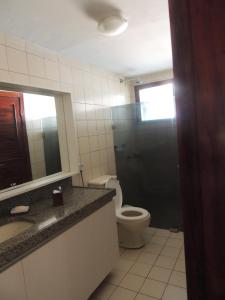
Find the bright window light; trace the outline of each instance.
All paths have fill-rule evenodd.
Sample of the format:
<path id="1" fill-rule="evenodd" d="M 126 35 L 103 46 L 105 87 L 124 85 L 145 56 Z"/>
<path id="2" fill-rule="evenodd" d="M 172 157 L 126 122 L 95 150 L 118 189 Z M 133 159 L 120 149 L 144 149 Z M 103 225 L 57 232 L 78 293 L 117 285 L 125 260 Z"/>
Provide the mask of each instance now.
<path id="1" fill-rule="evenodd" d="M 173 84 L 171 83 L 166 83 L 168 84 L 164 84 L 153 87 L 145 88 L 139 90 L 139 94 L 141 110 L 141 120 L 144 121 L 154 120 L 165 119 L 175 118 L 175 105 L 173 91 Z"/>
<path id="2" fill-rule="evenodd" d="M 36 94 L 25 93 L 23 94 L 24 100 L 24 105 L 25 113 L 27 120 L 34 120 L 43 119 L 49 117 L 55 117 L 56 115 L 55 98 L 51 96 L 48 96 Z"/>

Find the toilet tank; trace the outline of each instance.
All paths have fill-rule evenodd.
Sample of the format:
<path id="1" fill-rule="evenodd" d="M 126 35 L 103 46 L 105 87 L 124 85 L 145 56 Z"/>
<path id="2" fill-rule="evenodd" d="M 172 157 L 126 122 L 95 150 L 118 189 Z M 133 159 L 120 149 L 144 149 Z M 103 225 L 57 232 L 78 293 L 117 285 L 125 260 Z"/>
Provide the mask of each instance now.
<path id="1" fill-rule="evenodd" d="M 97 188 L 105 188 L 106 183 L 112 178 L 115 179 L 117 178 L 117 176 L 111 175 L 104 175 L 93 179 L 88 182 L 88 187 Z"/>

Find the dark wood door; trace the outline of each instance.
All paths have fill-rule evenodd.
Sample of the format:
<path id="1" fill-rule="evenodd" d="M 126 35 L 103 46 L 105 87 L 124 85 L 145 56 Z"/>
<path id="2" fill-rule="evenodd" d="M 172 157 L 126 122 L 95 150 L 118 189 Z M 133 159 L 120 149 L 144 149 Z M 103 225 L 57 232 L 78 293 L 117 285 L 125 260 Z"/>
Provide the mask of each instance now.
<path id="1" fill-rule="evenodd" d="M 32 180 L 28 145 L 26 129 L 24 112 L 23 97 L 22 93 L 8 92 L 0 92 L 0 189 L 6 188 L 26 182 Z"/>
<path id="2" fill-rule="evenodd" d="M 172 39 L 177 115 L 178 140 L 179 148 L 181 190 L 182 197 L 187 274 L 188 300 L 225 300 L 225 294 L 225 0 L 169 0 Z"/>

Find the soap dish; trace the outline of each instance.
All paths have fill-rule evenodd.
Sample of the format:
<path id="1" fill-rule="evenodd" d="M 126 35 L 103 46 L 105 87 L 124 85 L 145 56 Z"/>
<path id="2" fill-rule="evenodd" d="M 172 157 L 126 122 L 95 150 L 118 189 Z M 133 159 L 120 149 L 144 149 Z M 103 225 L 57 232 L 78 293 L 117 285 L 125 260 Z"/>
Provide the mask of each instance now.
<path id="1" fill-rule="evenodd" d="M 30 208 L 31 207 L 27 206 L 21 205 L 22 206 L 17 206 L 11 209 L 10 214 L 11 212 L 11 215 L 23 214 L 29 212 Z"/>

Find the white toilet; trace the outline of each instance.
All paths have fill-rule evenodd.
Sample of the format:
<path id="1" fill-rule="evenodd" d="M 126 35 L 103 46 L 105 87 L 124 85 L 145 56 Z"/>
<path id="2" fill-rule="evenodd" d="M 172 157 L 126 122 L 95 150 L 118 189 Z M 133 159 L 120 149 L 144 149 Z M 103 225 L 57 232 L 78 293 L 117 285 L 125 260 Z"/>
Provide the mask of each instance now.
<path id="1" fill-rule="evenodd" d="M 118 230 L 119 240 L 120 246 L 126 248 L 139 248 L 143 247 L 145 243 L 144 236 L 144 230 L 149 226 L 151 217 L 149 212 L 146 210 L 138 207 L 126 206 L 122 207 L 123 198 L 122 196 L 122 192 L 119 181 L 118 181 L 116 176 L 106 175 L 99 177 L 89 181 L 88 186 L 95 188 L 107 188 L 116 189 L 116 195 L 113 199 L 115 204 L 115 208 L 118 226 Z"/>

